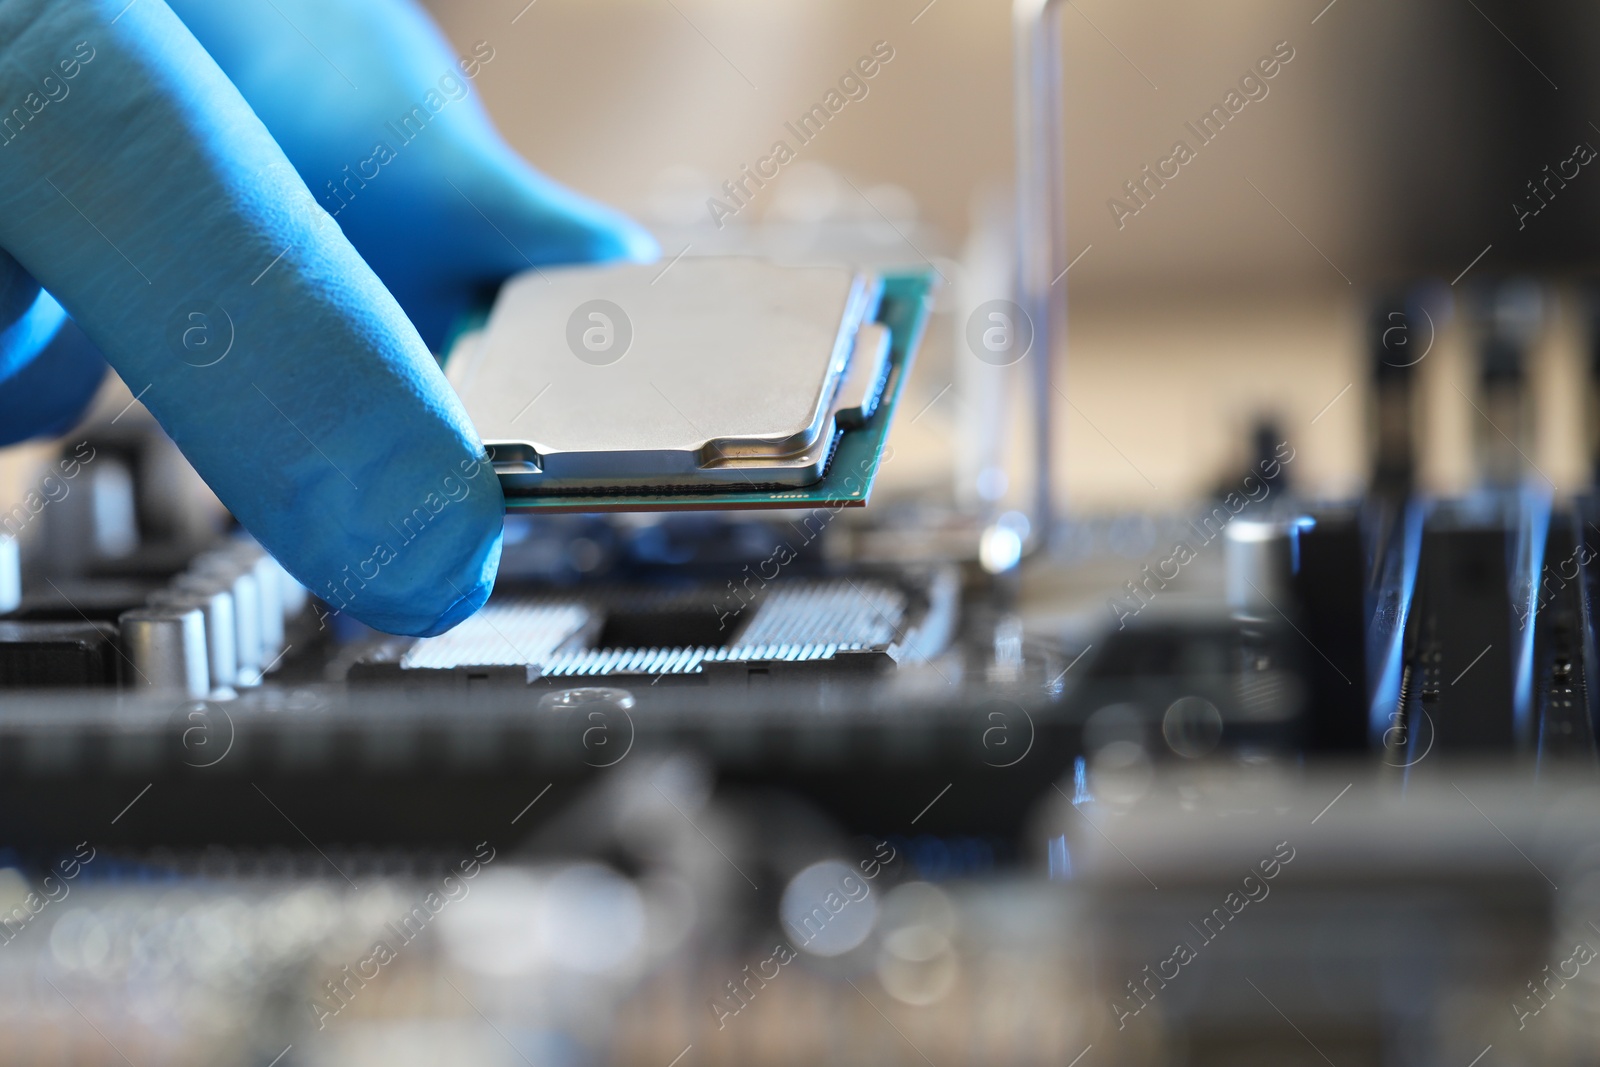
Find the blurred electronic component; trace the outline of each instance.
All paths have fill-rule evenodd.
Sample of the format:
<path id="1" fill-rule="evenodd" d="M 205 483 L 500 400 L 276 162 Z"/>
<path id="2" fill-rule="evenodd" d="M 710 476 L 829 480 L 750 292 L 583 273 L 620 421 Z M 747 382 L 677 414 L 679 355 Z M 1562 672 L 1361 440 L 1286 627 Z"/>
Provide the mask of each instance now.
<path id="1" fill-rule="evenodd" d="M 219 689 L 235 685 L 238 673 L 237 640 L 238 636 L 234 613 L 235 600 L 230 591 L 221 584 L 202 586 L 203 591 L 162 590 L 150 596 L 148 603 L 155 607 L 200 611 L 207 650 L 208 681 L 212 688 Z"/>
<path id="2" fill-rule="evenodd" d="M 118 620 L 122 646 L 132 675 L 131 684 L 194 699 L 204 698 L 210 690 L 205 617 L 200 607 L 169 605 L 137 609 L 124 613 Z"/>
<path id="3" fill-rule="evenodd" d="M 116 643 L 117 635 L 114 627 L 106 623 L 84 622 L 24 622 L 0 621 L 0 687 L 21 690 L 53 688 L 85 688 L 115 685 L 120 664 Z"/>
<path id="4" fill-rule="evenodd" d="M 1432 319 L 1428 320 L 1429 329 L 1413 331 L 1412 320 L 1426 313 L 1426 308 L 1415 302 L 1409 303 L 1402 299 L 1390 299 L 1377 302 L 1370 325 L 1371 385 L 1369 418 L 1371 437 L 1371 481 L 1374 493 L 1403 496 L 1414 488 L 1418 450 L 1416 368 L 1435 339 Z"/>
<path id="5" fill-rule="evenodd" d="M 20 605 L 22 596 L 21 583 L 21 564 L 20 551 L 16 538 L 8 534 L 0 533 L 0 615 L 13 611 Z"/>
<path id="6" fill-rule="evenodd" d="M 1512 487 L 1527 473 L 1532 436 L 1531 398 L 1528 387 L 1530 352 L 1544 324 L 1546 298 L 1539 284 L 1526 280 L 1495 285 L 1484 298 L 1482 333 L 1479 346 L 1478 375 L 1479 418 L 1473 423 L 1480 469 L 1488 485 Z"/>

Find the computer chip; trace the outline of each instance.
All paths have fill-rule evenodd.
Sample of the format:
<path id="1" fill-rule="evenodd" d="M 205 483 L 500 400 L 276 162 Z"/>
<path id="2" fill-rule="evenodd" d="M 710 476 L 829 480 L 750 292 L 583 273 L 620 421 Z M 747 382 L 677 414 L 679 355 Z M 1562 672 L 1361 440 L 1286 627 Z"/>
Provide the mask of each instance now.
<path id="1" fill-rule="evenodd" d="M 462 330 L 446 353 L 445 370 L 491 454 L 510 506 L 569 511 L 616 511 L 815 506 L 863 503 L 923 319 L 929 280 L 926 274 L 880 276 L 843 267 L 787 267 L 752 258 L 717 257 L 662 264 L 532 271 L 509 280 L 485 321 Z M 842 449 L 855 456 L 849 484 L 830 485 Z"/>

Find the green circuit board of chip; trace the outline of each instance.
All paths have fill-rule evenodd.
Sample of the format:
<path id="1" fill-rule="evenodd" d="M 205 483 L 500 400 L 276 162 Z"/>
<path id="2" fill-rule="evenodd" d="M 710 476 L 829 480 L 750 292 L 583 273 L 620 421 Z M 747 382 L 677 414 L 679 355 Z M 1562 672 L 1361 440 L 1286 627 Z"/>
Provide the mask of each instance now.
<path id="1" fill-rule="evenodd" d="M 866 506 L 883 457 L 888 435 L 930 313 L 936 274 L 931 269 L 890 271 L 883 274 L 884 289 L 875 320 L 889 331 L 889 370 L 875 412 L 860 425 L 840 431 L 824 476 L 807 486 L 709 488 L 550 493 L 504 486 L 508 509 L 554 513 L 577 513 L 836 508 Z"/>

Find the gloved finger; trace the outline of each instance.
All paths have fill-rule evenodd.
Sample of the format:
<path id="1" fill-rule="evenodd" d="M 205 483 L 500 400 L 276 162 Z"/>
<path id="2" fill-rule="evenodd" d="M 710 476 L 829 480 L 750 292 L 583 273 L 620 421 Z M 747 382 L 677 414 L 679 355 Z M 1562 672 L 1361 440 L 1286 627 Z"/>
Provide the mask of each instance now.
<path id="1" fill-rule="evenodd" d="M 512 274 L 548 265 L 625 260 L 644 262 L 656 258 L 660 248 L 648 233 L 621 215 L 570 190 L 539 173 L 506 148 L 482 144 L 435 161 L 418 153 L 412 174 L 397 173 L 385 197 L 352 201 L 335 217 L 413 319 L 432 349 L 438 349 L 452 323 L 475 302 L 481 302 Z"/>
<path id="2" fill-rule="evenodd" d="M 0 446 L 32 438 L 64 434 L 79 422 L 94 398 L 108 368 L 105 360 L 48 293 L 39 292 L 49 310 L 43 316 L 61 324 L 50 340 L 0 384 Z M 0 336 L 0 351 L 7 347 L 4 338 Z"/>
<path id="3" fill-rule="evenodd" d="M 0 382 L 18 371 L 37 355 L 48 341 L 51 329 L 65 317 L 49 298 L 41 299 L 42 291 L 36 280 L 11 256 L 0 250 Z"/>
<path id="4" fill-rule="evenodd" d="M 35 437 L 63 433 L 77 422 L 87 408 L 106 370 L 103 358 L 71 324 L 62 308 L 14 258 L 0 249 L 0 447 Z"/>
<path id="5" fill-rule="evenodd" d="M 535 171 L 506 146 L 482 107 L 476 85 L 507 61 L 489 40 L 453 51 L 424 11 L 410 0 L 174 0 L 173 7 L 243 93 L 315 195 L 398 299 L 430 344 L 437 345 L 452 319 L 485 288 L 533 265 L 656 257 L 659 249 L 647 233 L 625 217 L 567 190 Z"/>
<path id="6" fill-rule="evenodd" d="M 468 615 L 488 596 L 499 555 L 503 499 L 480 442 L 432 358 L 392 297 L 314 200 L 246 102 L 168 7 L 158 0 L 12 0 L 0 6 L 0 147 L 0 243 L 57 298 L 241 522 L 306 586 L 359 619 L 395 633 L 435 633 Z M 14 130 L 5 125 L 15 102 L 26 121 Z"/>

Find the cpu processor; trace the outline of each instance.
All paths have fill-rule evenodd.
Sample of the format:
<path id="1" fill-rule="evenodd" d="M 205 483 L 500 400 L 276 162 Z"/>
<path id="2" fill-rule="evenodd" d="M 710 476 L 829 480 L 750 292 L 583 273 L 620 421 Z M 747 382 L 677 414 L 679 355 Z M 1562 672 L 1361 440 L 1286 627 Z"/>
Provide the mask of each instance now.
<path id="1" fill-rule="evenodd" d="M 793 267 L 747 257 L 683 258 L 672 263 L 535 270 L 510 278 L 487 314 L 459 331 L 445 354 L 445 371 L 491 455 L 509 507 L 570 511 L 628 511 L 865 505 L 893 412 L 926 316 L 931 280 L 927 273 L 884 274 L 835 266 Z"/>

